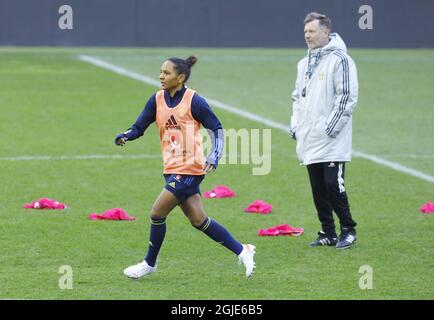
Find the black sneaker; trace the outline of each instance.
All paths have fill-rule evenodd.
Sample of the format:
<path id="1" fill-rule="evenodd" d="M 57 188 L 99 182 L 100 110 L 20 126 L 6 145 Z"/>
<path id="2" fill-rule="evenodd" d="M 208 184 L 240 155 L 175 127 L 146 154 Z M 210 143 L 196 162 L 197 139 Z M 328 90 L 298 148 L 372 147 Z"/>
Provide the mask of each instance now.
<path id="1" fill-rule="evenodd" d="M 339 240 L 335 247 L 338 249 L 346 249 L 352 247 L 355 243 L 357 239 L 355 231 L 351 231 L 347 233 L 343 233 L 339 236 Z"/>
<path id="2" fill-rule="evenodd" d="M 321 246 L 335 246 L 337 243 L 337 238 L 335 237 L 328 236 L 327 234 L 322 231 L 319 231 L 318 234 L 318 238 L 313 242 L 308 245 L 312 247 Z"/>

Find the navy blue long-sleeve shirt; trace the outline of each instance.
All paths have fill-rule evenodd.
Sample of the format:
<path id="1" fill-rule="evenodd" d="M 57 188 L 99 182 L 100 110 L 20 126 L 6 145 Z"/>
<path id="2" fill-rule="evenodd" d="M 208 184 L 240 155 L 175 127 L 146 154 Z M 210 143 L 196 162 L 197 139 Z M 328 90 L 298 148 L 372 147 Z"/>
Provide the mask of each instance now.
<path id="1" fill-rule="evenodd" d="M 209 135 L 213 138 L 212 145 L 212 150 L 207 159 L 207 162 L 216 166 L 222 154 L 224 138 L 223 135 L 223 129 L 221 123 L 204 98 L 195 93 L 192 99 L 191 108 L 191 112 L 194 119 L 202 124 L 202 126 L 213 133 Z M 141 113 L 135 122 L 123 135 L 125 137 L 129 140 L 133 140 L 142 136 L 149 125 L 156 121 L 156 93 L 150 97 Z M 186 90 L 185 86 L 175 93 L 172 98 L 168 92 L 169 91 L 164 91 L 164 96 L 166 104 L 170 108 L 176 107 L 181 101 Z"/>

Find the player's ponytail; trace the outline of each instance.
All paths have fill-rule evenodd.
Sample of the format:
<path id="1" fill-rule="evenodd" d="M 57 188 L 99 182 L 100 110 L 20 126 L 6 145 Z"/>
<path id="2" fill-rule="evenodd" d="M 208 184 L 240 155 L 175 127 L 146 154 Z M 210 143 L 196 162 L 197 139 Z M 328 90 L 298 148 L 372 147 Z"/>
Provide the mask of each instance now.
<path id="1" fill-rule="evenodd" d="M 185 79 L 184 84 L 189 79 L 191 71 L 191 67 L 197 62 L 197 56 L 193 55 L 189 56 L 186 60 L 174 57 L 167 60 L 170 61 L 174 64 L 174 68 L 178 75 L 179 74 L 183 74 L 185 75 Z"/>
<path id="2" fill-rule="evenodd" d="M 197 56 L 193 55 L 191 56 L 189 56 L 186 60 L 185 58 L 185 62 L 189 67 L 190 69 L 197 61 Z"/>

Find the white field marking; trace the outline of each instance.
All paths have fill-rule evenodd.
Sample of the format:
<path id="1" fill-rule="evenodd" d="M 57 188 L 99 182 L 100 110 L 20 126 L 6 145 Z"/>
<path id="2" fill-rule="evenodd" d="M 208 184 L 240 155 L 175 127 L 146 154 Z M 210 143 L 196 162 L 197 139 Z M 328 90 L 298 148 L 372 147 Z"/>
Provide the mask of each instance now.
<path id="1" fill-rule="evenodd" d="M 401 158 L 422 159 L 434 159 L 434 155 L 426 154 L 384 154 L 380 156 L 382 157 Z"/>
<path id="2" fill-rule="evenodd" d="M 213 99 L 203 96 L 210 104 L 216 107 L 240 116 L 247 119 L 260 123 L 272 128 L 278 129 L 286 133 L 289 133 L 289 129 L 287 125 L 282 124 L 266 118 L 234 107 Z M 80 55 L 78 59 L 114 72 L 121 75 L 140 81 L 159 88 L 160 86 L 160 82 L 151 78 L 104 61 L 97 58 L 85 55 Z M 434 183 L 434 177 L 411 168 L 409 168 L 397 163 L 383 159 L 375 155 L 371 155 L 364 152 L 353 150 L 353 155 L 387 167 L 392 169 L 432 183 Z"/>
<path id="3" fill-rule="evenodd" d="M 160 86 L 160 82 L 151 78 L 138 73 L 127 70 L 123 68 L 90 56 L 80 55 L 80 60 L 84 61 L 109 70 L 121 75 L 134 79 L 159 88 Z M 255 114 L 239 109 L 216 100 L 204 97 L 208 102 L 210 104 L 216 107 L 238 115 L 247 119 L 264 124 L 272 128 L 279 129 L 289 134 L 289 127 L 284 125 Z"/>
<path id="4" fill-rule="evenodd" d="M 369 160 L 382 165 L 393 169 L 397 171 L 402 172 L 429 182 L 434 183 L 434 177 L 416 170 L 411 168 L 406 167 L 398 163 L 386 160 L 377 156 L 368 154 L 360 151 L 353 150 L 352 152 L 354 156 Z"/>
<path id="5" fill-rule="evenodd" d="M 283 62 L 296 62 L 300 60 L 300 56 L 201 56 L 200 59 L 202 61 L 223 63 L 228 62 L 250 63 L 259 61 L 266 62 L 274 62 L 278 61 Z M 129 55 L 129 61 L 155 61 L 164 62 L 167 58 L 167 56 L 134 56 L 131 60 Z"/>
<path id="6" fill-rule="evenodd" d="M 268 62 L 297 62 L 308 52 L 306 50 L 300 54 L 276 55 L 226 55 L 222 56 L 204 55 L 200 55 L 200 61 L 217 62 L 232 62 L 249 63 L 257 61 Z M 415 55 L 403 57 L 386 55 L 387 56 L 375 56 L 357 55 L 357 54 L 352 57 L 357 61 L 370 62 L 377 62 L 382 63 L 387 62 L 391 63 L 404 62 L 434 62 L 434 57 L 430 56 L 415 56 Z M 155 61 L 164 62 L 167 58 L 167 56 L 161 55 L 146 55 L 128 55 L 128 61 Z M 107 55 L 101 55 L 101 57 L 111 59 L 121 58 L 124 56 L 115 54 Z"/>
<path id="7" fill-rule="evenodd" d="M 108 63 L 96 58 L 89 56 L 83 55 L 79 55 L 80 61 L 81 60 L 100 67 L 106 69 L 107 69 L 116 73 L 136 80 L 146 83 L 150 85 L 160 87 L 160 82 L 149 77 L 142 75 L 138 73 L 129 71 L 121 67 Z"/>

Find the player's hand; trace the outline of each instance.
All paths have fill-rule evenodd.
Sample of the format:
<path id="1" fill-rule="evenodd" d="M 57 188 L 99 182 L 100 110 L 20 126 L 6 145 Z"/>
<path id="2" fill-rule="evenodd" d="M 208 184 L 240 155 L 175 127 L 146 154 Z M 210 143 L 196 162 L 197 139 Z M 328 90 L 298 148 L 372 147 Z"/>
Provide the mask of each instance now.
<path id="1" fill-rule="evenodd" d="M 128 139 L 123 133 L 116 135 L 115 141 L 114 141 L 116 145 L 123 146 L 126 142 Z"/>
<path id="2" fill-rule="evenodd" d="M 204 168 L 205 173 L 208 173 L 213 171 L 217 168 L 214 165 L 207 162 Z"/>
<path id="3" fill-rule="evenodd" d="M 126 138 L 118 138 L 116 142 L 116 145 L 123 146 L 126 142 L 127 141 Z"/>

